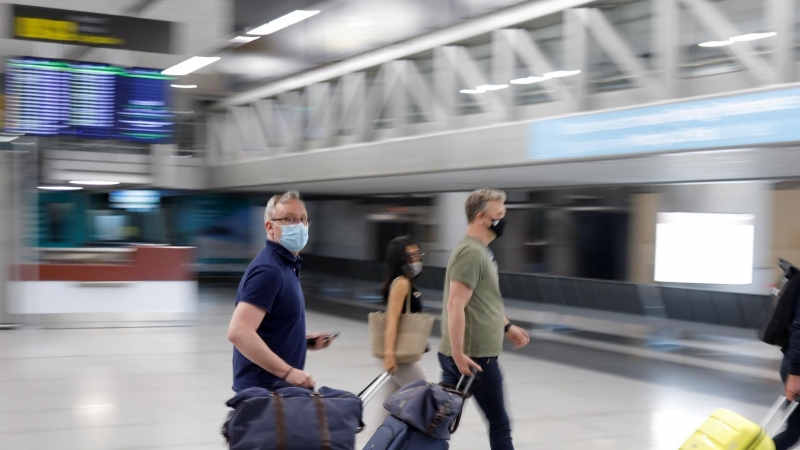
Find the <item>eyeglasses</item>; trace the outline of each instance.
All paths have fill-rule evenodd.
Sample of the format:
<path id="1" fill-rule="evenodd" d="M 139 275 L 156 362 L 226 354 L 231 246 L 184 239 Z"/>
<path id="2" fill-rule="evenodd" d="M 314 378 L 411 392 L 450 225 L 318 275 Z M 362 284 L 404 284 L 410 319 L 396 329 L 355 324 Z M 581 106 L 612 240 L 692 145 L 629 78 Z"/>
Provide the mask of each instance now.
<path id="1" fill-rule="evenodd" d="M 425 253 L 420 251 L 421 252 L 410 253 L 406 253 L 405 256 L 408 257 L 412 258 L 415 257 L 420 257 L 420 258 L 425 255 Z"/>
<path id="2" fill-rule="evenodd" d="M 271 221 L 284 222 L 288 224 L 293 225 L 301 223 L 304 225 L 308 225 L 312 222 L 310 218 L 301 218 L 299 219 L 290 217 L 286 217 L 284 218 L 279 218 L 271 219 Z"/>

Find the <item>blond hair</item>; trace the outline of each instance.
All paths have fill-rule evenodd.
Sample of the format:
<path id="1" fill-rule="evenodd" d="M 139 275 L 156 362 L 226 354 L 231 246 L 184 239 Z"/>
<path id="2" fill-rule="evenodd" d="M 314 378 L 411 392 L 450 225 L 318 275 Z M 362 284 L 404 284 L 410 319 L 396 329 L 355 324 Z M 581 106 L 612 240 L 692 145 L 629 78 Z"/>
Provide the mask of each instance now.
<path id="1" fill-rule="evenodd" d="M 301 196 L 297 190 L 291 190 L 282 194 L 275 195 L 269 200 L 265 209 L 264 216 L 264 223 L 265 223 L 272 219 L 274 216 L 275 209 L 277 204 L 285 204 L 292 200 L 297 200 L 302 202 Z"/>
<path id="2" fill-rule="evenodd" d="M 468 223 L 472 223 L 480 212 L 485 211 L 488 203 L 493 201 L 504 202 L 508 196 L 502 191 L 493 189 L 483 188 L 484 189 L 479 189 L 470 194 L 465 204 L 465 207 Z"/>

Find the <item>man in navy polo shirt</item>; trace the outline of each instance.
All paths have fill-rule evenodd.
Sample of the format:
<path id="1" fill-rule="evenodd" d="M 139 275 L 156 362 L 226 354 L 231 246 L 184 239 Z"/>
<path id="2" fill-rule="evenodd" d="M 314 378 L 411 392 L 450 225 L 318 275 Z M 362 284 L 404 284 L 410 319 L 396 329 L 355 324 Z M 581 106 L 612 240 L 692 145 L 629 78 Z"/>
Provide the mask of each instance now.
<path id="1" fill-rule="evenodd" d="M 264 218 L 268 239 L 265 247 L 251 263 L 242 278 L 237 293 L 235 310 L 229 327 L 228 338 L 234 345 L 233 360 L 233 390 L 237 392 L 252 387 L 274 388 L 275 384 L 282 380 L 299 387 L 314 388 L 314 381 L 310 373 L 304 371 L 307 349 L 317 350 L 328 347 L 333 339 L 324 339 L 325 333 L 306 334 L 304 299 L 299 279 L 301 260 L 299 253 L 307 243 L 309 221 L 306 209 L 297 191 L 291 191 L 272 197 L 266 207 Z M 307 338 L 316 338 L 314 345 L 307 345 Z"/>

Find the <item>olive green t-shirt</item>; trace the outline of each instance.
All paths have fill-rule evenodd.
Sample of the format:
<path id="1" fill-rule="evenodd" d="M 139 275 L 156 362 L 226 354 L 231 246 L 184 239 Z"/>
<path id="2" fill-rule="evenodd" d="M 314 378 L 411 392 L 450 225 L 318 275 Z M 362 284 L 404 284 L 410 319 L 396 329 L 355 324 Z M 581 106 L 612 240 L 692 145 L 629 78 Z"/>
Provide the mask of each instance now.
<path id="1" fill-rule="evenodd" d="M 504 303 L 500 292 L 498 271 L 488 248 L 475 238 L 465 236 L 459 243 L 451 255 L 446 270 L 441 327 L 442 338 L 439 351 L 446 356 L 452 356 L 449 334 L 447 304 L 449 296 L 450 281 L 460 281 L 473 290 L 473 294 L 465 309 L 465 324 L 464 353 L 468 356 L 475 358 L 499 356 L 502 350 L 505 319 Z"/>

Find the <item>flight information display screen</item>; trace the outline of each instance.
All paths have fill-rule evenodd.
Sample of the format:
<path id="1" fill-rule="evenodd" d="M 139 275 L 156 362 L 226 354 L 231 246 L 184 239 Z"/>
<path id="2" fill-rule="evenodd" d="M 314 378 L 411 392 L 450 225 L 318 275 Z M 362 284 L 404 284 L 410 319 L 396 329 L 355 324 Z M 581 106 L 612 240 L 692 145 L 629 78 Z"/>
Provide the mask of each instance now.
<path id="1" fill-rule="evenodd" d="M 115 115 L 115 98 L 117 81 L 122 70 L 118 68 L 102 64 L 86 63 L 70 63 L 68 67 L 69 79 L 69 113 L 67 133 L 76 137 L 101 139 L 114 137 Z"/>
<path id="2" fill-rule="evenodd" d="M 69 77 L 68 66 L 66 62 L 43 60 L 26 58 L 27 59 L 10 59 L 7 65 L 6 94 L 6 119 L 8 131 L 41 136 L 56 136 L 64 133 L 69 114 Z"/>
<path id="3" fill-rule="evenodd" d="M 174 117 L 167 102 L 169 85 L 157 69 L 132 68 L 126 70 L 125 76 L 119 78 L 119 86 L 117 92 L 116 126 L 118 134 L 123 138 L 145 142 L 164 142 L 169 140 L 173 134 L 174 126 Z"/>
<path id="4" fill-rule="evenodd" d="M 9 59 L 7 64 L 6 95 L 6 131 L 38 136 L 66 136 L 91 139 L 121 139 L 139 142 L 162 143 L 171 141 L 174 128 L 174 118 L 170 110 L 169 95 L 170 77 L 162 75 L 158 69 L 135 68 L 125 68 L 98 63 L 78 62 L 25 57 Z"/>
<path id="5" fill-rule="evenodd" d="M 109 193 L 109 202 L 112 207 L 134 211 L 150 211 L 158 209 L 161 201 L 161 192 L 157 190 L 123 190 L 121 191 L 113 191 Z"/>

